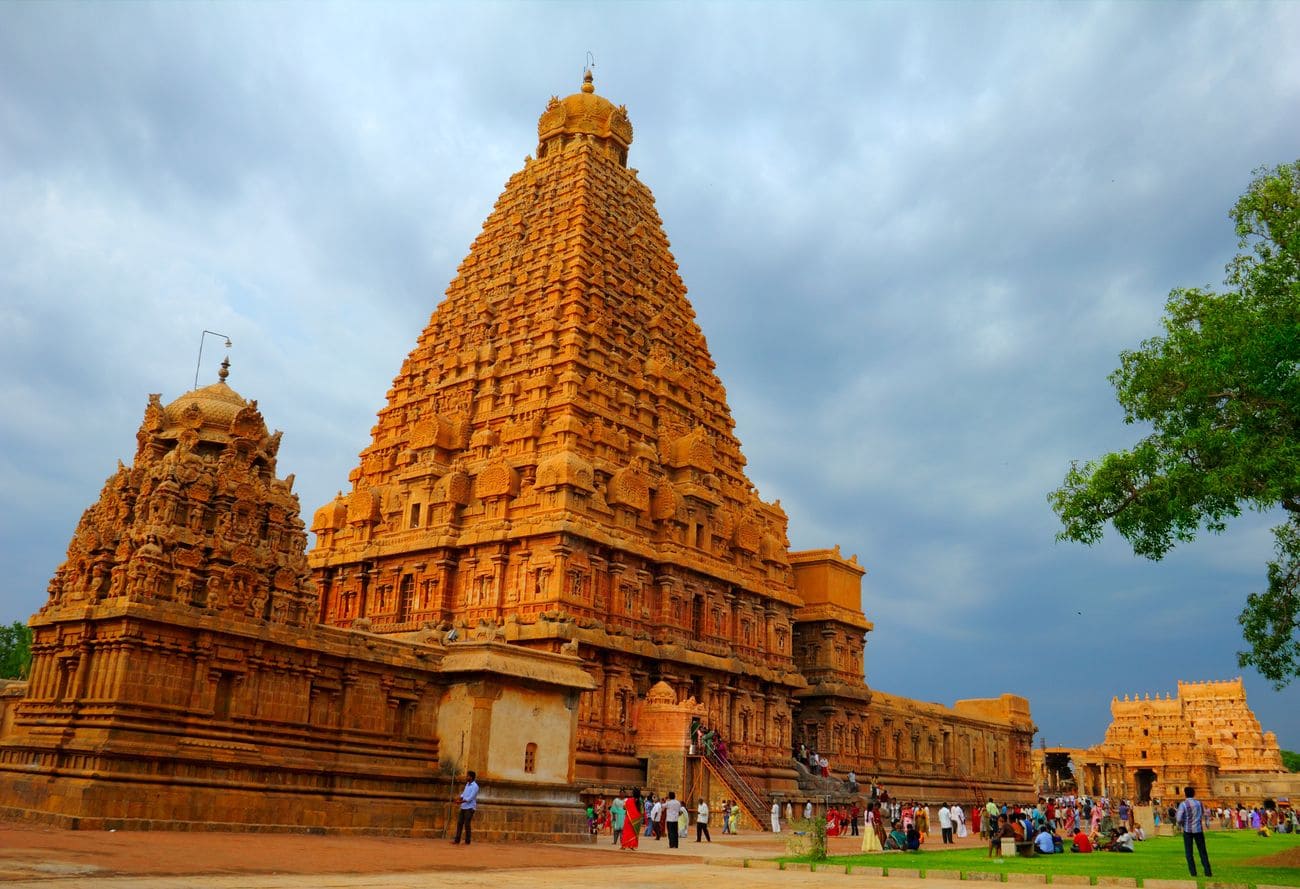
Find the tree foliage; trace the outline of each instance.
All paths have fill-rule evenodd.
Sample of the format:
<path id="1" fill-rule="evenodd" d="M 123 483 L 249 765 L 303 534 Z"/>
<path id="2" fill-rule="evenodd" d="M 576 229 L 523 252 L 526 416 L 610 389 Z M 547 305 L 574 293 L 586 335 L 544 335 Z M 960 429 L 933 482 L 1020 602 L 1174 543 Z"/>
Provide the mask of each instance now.
<path id="1" fill-rule="evenodd" d="M 1070 468 L 1061 487 L 1048 496 L 1064 527 L 1057 538 L 1092 544 L 1100 540 L 1108 523 L 1141 555 L 1159 560 L 1177 543 L 1193 540 L 1202 529 L 1218 533 L 1245 508 L 1261 511 L 1281 507 L 1287 520 L 1275 530 L 1278 558 L 1268 566 L 1268 590 L 1250 595 L 1239 619 L 1249 650 L 1237 654 L 1241 666 L 1253 666 L 1280 688 L 1300 673 L 1300 600 L 1296 595 L 1300 571 L 1300 163 L 1256 170 L 1253 182 L 1231 211 L 1241 250 L 1228 267 L 1226 293 L 1184 287 L 1171 292 L 1162 321 L 1163 333 L 1120 355 L 1120 366 L 1110 377 L 1128 424 L 1147 424 L 1152 431 L 1131 448 Z"/>
<path id="2" fill-rule="evenodd" d="M 23 679 L 27 677 L 31 659 L 32 632 L 25 624 L 16 621 L 8 626 L 0 626 L 0 679 Z"/>
<path id="3" fill-rule="evenodd" d="M 1300 753 L 1287 750 L 1280 751 L 1284 767 L 1291 772 L 1300 772 Z"/>

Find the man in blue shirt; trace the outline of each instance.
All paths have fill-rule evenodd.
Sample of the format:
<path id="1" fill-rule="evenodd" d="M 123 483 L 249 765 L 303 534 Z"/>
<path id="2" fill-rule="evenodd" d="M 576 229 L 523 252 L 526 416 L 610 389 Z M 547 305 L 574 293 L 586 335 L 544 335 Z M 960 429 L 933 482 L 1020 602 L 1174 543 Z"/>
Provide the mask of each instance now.
<path id="1" fill-rule="evenodd" d="M 1055 843 L 1050 830 L 1045 823 L 1035 839 L 1035 843 L 1040 854 L 1053 854 L 1056 850 Z"/>
<path id="2" fill-rule="evenodd" d="M 460 844 L 463 831 L 466 846 L 472 843 L 472 819 L 476 809 L 479 787 L 476 781 L 476 772 L 472 770 L 467 773 L 468 780 L 458 800 L 460 807 L 455 836 L 452 844 Z"/>
<path id="3" fill-rule="evenodd" d="M 1193 855 L 1193 843 L 1196 847 L 1206 876 L 1213 876 L 1207 854 L 1204 831 L 1204 807 L 1194 796 L 1194 788 L 1188 785 L 1184 791 L 1186 799 L 1179 804 L 1176 811 L 1175 822 L 1182 831 L 1186 857 L 1190 874 L 1194 877 L 1198 875 Z"/>

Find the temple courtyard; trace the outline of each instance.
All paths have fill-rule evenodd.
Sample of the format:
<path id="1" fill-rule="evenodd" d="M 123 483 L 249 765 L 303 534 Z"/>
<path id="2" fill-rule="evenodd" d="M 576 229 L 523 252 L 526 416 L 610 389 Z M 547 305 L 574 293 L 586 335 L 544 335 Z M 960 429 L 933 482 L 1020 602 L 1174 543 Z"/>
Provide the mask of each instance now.
<path id="1" fill-rule="evenodd" d="M 847 876 L 840 858 L 858 850 L 857 838 L 830 838 L 831 863 L 812 873 L 804 863 L 777 870 L 776 859 L 787 855 L 788 834 L 715 835 L 713 843 L 696 845 L 691 838 L 673 852 L 664 841 L 644 840 L 637 853 L 622 852 L 607 842 L 577 846 L 480 843 L 460 848 L 445 840 L 380 837 L 311 836 L 287 834 L 67 831 L 0 823 L 0 880 L 6 887 L 171 889 L 188 886 L 203 889 L 403 889 L 432 886 L 480 887 L 559 887 L 616 881 L 621 889 L 675 885 L 743 886 L 754 889 L 867 883 L 891 889 L 953 889 L 980 879 L 1042 885 L 1046 874 L 1057 884 L 1081 884 L 1089 873 L 1099 886 L 1137 886 L 1137 875 L 1148 889 L 1192 889 L 1181 868 L 1181 842 L 1169 837 L 1147 841 L 1135 855 L 1063 856 L 988 862 L 977 837 L 965 839 L 952 851 L 940 852 L 937 845 L 918 855 L 891 853 L 862 859 Z M 1210 855 L 1217 872 L 1209 886 L 1300 886 L 1300 837 L 1275 836 L 1265 840 L 1247 831 L 1210 834 Z M 865 868 L 892 868 L 886 877 Z"/>

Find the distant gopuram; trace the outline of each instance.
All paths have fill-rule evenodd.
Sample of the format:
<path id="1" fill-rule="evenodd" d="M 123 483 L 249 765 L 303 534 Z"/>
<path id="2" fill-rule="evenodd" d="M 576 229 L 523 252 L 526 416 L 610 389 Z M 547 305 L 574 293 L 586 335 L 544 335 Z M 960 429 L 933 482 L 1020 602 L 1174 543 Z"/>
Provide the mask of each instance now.
<path id="1" fill-rule="evenodd" d="M 1182 787 L 1190 784 L 1202 789 L 1201 796 L 1218 787 L 1220 796 L 1241 793 L 1252 799 L 1257 775 L 1285 774 L 1276 737 L 1273 732 L 1265 732 L 1247 704 L 1241 677 L 1232 680 L 1191 682 L 1179 680 L 1177 695 L 1113 698 L 1111 705 L 1112 721 L 1101 744 L 1093 750 L 1123 760 L 1132 777 L 1135 796 L 1141 801 L 1149 798 L 1172 799 L 1181 796 Z"/>
<path id="2" fill-rule="evenodd" d="M 405 633 L 427 625 L 461 634 L 482 620 L 499 624 L 508 642 L 549 651 L 574 646 L 599 686 L 580 700 L 576 774 L 598 793 L 647 782 L 647 739 L 638 733 L 638 713 L 652 687 L 658 701 L 689 702 L 727 741 L 731 761 L 761 790 L 797 790 L 791 750 L 802 741 L 826 754 L 837 774 L 873 775 L 904 796 L 1026 798 L 1032 790 L 1030 743 L 1034 729 L 1026 700 L 1012 696 L 960 703 L 952 709 L 871 692 L 863 679 L 864 639 L 871 626 L 861 610 L 861 566 L 836 548 L 791 553 L 781 503 L 763 501 L 749 480 L 726 397 L 649 192 L 627 160 L 634 133 L 626 110 L 595 94 L 589 71 L 579 93 L 551 100 L 539 120 L 537 154 L 513 175 L 393 384 L 346 491 L 314 513 L 311 564 L 321 596 L 319 620 L 338 628 L 364 622 L 375 633 Z"/>
<path id="3" fill-rule="evenodd" d="M 1137 695 L 1112 698 L 1112 720 L 1102 743 L 1086 749 L 1054 748 L 1033 751 L 1040 792 L 1053 794 L 1075 789 L 1089 795 L 1131 798 L 1138 803 L 1181 800 L 1184 786 L 1195 786 L 1198 798 L 1215 803 L 1258 805 L 1264 798 L 1289 798 L 1300 794 L 1300 776 L 1286 772 L 1275 735 L 1264 731 L 1248 705 L 1241 677 L 1220 681 L 1179 681 L 1177 695 Z"/>

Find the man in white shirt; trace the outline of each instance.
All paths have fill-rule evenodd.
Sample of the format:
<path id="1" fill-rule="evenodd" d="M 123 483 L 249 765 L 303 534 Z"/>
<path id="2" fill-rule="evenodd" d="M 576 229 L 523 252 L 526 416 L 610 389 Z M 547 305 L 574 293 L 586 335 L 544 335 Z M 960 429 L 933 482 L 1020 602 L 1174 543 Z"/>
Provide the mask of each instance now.
<path id="1" fill-rule="evenodd" d="M 700 798 L 697 809 L 697 835 L 696 842 L 698 843 L 703 839 L 711 843 L 711 838 L 708 827 L 709 813 L 709 808 L 705 800 Z"/>
<path id="2" fill-rule="evenodd" d="M 660 819 L 663 812 L 663 805 L 661 799 L 655 799 L 650 811 L 650 816 L 655 841 L 660 840 Z"/>
<path id="3" fill-rule="evenodd" d="M 669 791 L 667 800 L 662 806 L 663 814 L 666 819 L 666 826 L 669 848 L 679 848 L 678 821 L 683 808 L 682 804 L 675 796 L 675 792 Z"/>
<path id="4" fill-rule="evenodd" d="M 813 815 L 813 805 L 811 801 L 806 801 L 804 809 L 804 820 L 811 820 Z"/>
<path id="5" fill-rule="evenodd" d="M 951 811 L 945 801 L 938 810 L 938 819 L 941 830 L 942 840 L 943 844 L 953 844 L 953 825 Z"/>
<path id="6" fill-rule="evenodd" d="M 463 831 L 465 845 L 471 844 L 472 838 L 472 819 L 476 809 L 479 787 L 476 781 L 476 772 L 471 770 L 467 774 L 467 782 L 458 800 L 460 807 L 455 835 L 453 844 L 460 844 Z"/>
<path id="7" fill-rule="evenodd" d="M 781 809 L 780 802 L 774 799 L 771 810 L 771 829 L 774 834 L 780 833 L 781 829 L 780 821 Z"/>

